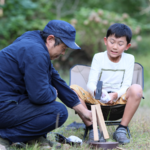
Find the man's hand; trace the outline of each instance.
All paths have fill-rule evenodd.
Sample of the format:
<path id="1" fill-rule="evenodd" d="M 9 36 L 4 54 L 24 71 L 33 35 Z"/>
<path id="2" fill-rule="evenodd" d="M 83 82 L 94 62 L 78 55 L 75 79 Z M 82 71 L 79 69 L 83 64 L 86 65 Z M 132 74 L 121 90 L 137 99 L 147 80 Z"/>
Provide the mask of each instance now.
<path id="1" fill-rule="evenodd" d="M 72 108 L 79 114 L 80 117 L 81 115 L 84 120 L 85 121 L 92 123 L 92 112 L 86 108 L 81 104 L 78 105 Z"/>

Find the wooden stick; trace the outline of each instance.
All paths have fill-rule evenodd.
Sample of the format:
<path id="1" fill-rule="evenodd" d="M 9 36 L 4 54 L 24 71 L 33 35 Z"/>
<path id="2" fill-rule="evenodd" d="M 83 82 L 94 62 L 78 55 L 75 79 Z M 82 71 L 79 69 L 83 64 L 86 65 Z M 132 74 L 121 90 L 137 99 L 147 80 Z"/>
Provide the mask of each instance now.
<path id="1" fill-rule="evenodd" d="M 99 141 L 98 131 L 97 126 L 96 112 L 96 110 L 95 105 L 91 105 L 92 114 L 93 122 L 93 127 L 94 137 L 94 141 Z"/>
<path id="2" fill-rule="evenodd" d="M 100 128 L 103 133 L 104 139 L 108 139 L 109 137 L 109 136 L 106 126 L 102 112 L 100 104 L 98 104 L 94 107 L 96 107 L 97 116 L 98 124 Z"/>
<path id="3" fill-rule="evenodd" d="M 60 114 L 58 113 L 56 118 L 56 122 L 55 129 L 57 129 L 59 124 L 59 118 Z"/>

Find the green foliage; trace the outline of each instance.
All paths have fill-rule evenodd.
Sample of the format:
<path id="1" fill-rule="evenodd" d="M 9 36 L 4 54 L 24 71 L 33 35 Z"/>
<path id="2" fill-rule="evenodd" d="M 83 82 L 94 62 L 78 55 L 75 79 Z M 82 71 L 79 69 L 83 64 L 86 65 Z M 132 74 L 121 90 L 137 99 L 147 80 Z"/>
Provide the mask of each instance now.
<path id="1" fill-rule="evenodd" d="M 1 18 L 0 25 L 0 44 L 1 48 L 8 45 L 10 43 L 17 37 L 30 28 L 30 26 L 28 20 L 31 20 L 32 18 L 31 16 L 33 15 L 34 11 L 33 11 L 36 7 L 36 5 L 29 0 L 24 1 L 16 0 L 7 0 L 7 2 L 4 6 L 3 8 L 4 14 L 3 18 Z"/>
<path id="2" fill-rule="evenodd" d="M 144 35 L 140 37 L 142 37 L 142 40 L 138 42 L 138 47 L 130 52 L 130 53 L 134 53 L 133 54 L 142 58 L 144 55 L 144 58 L 146 54 L 146 56 L 150 54 L 149 51 L 150 53 L 150 39 L 149 35 Z"/>
<path id="3" fill-rule="evenodd" d="M 30 0 L 25 0 L 27 1 L 21 0 L 23 1 L 17 0 L 7 0 L 6 3 L 3 8 L 5 13 L 4 14 L 5 17 L 9 17 L 9 18 L 12 16 L 18 16 L 18 14 L 23 15 L 23 14 L 27 17 L 31 17 L 31 16 L 33 13 L 33 8 L 34 10 L 37 6 L 38 5 L 34 3 Z M 11 13 L 11 16 L 10 15 Z"/>
<path id="4" fill-rule="evenodd" d="M 0 24 L 0 49 L 1 49 L 7 46 L 11 43 L 19 36 L 25 32 L 31 30 L 42 30 L 49 20 L 47 18 L 51 17 L 50 16 L 49 13 L 47 13 L 51 3 L 48 3 L 48 1 L 44 0 L 43 1 L 39 1 L 39 3 L 34 2 L 30 0 L 7 0 L 5 5 L 3 7 L 4 15 L 1 19 Z M 48 4 L 47 7 L 45 7 L 43 6 L 43 2 L 47 2 Z M 41 5 L 41 9 L 39 11 L 39 9 Z M 40 18 L 42 18 L 42 22 L 41 20 Z M 38 16 L 39 18 L 36 17 Z"/>
<path id="5" fill-rule="evenodd" d="M 67 0 L 34 0 L 6 0 L 4 6 L 0 6 L 3 8 L 4 15 L 0 19 L 0 49 L 1 49 L 13 42 L 15 39 L 26 31 L 31 30 L 35 30 L 39 29 L 42 30 L 48 21 L 54 19 L 60 19 L 70 21 L 72 17 L 76 19 L 71 21 L 78 23 L 75 26 L 77 30 L 77 40 L 79 45 L 84 45 L 84 49 L 94 49 L 93 53 L 88 52 L 92 56 L 94 52 L 99 51 L 103 50 L 101 41 L 105 35 L 108 27 L 111 23 L 118 22 L 123 22 L 130 26 L 133 30 L 134 34 L 142 29 L 142 33 L 149 33 L 150 29 L 149 23 L 145 24 L 141 23 L 138 28 L 139 22 L 129 16 L 129 15 L 133 17 L 137 18 L 141 17 L 143 22 L 147 22 L 149 18 L 149 12 L 150 4 L 149 0 L 136 0 L 138 1 L 131 0 L 125 1 L 127 0 L 119 0 L 121 1 L 111 0 L 102 1 L 96 0 L 81 0 L 83 1 L 77 0 L 73 1 Z M 89 20 L 92 15 L 94 16 L 96 13 L 99 16 L 92 20 Z M 137 48 L 137 43 L 135 39 L 133 45 Z M 106 10 L 99 10 L 100 7 Z M 136 38 L 140 41 L 141 37 Z M 141 12 L 139 11 L 144 10 Z M 143 9 L 146 8 L 146 10 Z"/>
<path id="6" fill-rule="evenodd" d="M 102 8 L 106 10 L 113 11 L 115 11 L 117 13 L 127 13 L 131 15 L 129 16 L 135 17 L 138 13 L 139 15 L 140 8 L 142 8 L 138 6 L 142 6 L 145 5 L 145 4 L 147 0 L 135 0 L 137 1 L 133 0 L 127 0 L 129 1 L 123 0 L 117 0 L 119 1 L 113 0 L 107 0 L 103 1 L 97 0 L 82 0 L 82 5 L 83 3 L 85 4 L 81 6 L 84 7 L 82 6 L 87 7 L 94 9 L 92 8 Z"/>
<path id="7" fill-rule="evenodd" d="M 75 26 L 75 27 L 77 31 L 77 43 L 78 43 L 82 46 L 86 45 L 89 54 L 93 56 L 97 51 L 103 51 L 102 45 L 103 39 L 106 35 L 107 30 L 110 25 L 117 22 L 126 24 L 131 28 L 133 35 L 134 42 L 136 42 L 136 38 L 139 33 L 140 33 L 141 27 L 139 23 L 134 19 L 130 17 L 127 13 L 119 14 L 105 10 L 99 9 L 97 9 L 82 8 L 76 13 L 75 18 L 70 21 L 73 26 Z M 140 38 L 137 39 L 140 40 Z"/>
<path id="8" fill-rule="evenodd" d="M 53 4 L 52 6 L 53 2 L 52 0 L 37 0 L 39 1 L 35 0 L 31 0 L 38 5 L 37 6 L 37 7 L 35 11 L 35 16 L 33 16 L 42 22 L 43 21 L 48 21 L 54 19 L 56 19 L 56 16 L 52 13 L 51 9 L 52 11 Z"/>

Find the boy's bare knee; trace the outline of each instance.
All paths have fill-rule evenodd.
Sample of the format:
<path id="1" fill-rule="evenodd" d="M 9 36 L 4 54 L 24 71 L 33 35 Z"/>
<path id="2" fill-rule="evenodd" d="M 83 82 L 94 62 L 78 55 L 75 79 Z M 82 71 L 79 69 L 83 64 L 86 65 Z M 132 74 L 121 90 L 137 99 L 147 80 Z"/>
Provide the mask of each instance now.
<path id="1" fill-rule="evenodd" d="M 141 86 L 137 84 L 133 84 L 130 88 L 130 96 L 132 96 L 136 99 L 134 100 L 141 100 L 141 99 L 143 95 L 142 87 Z"/>

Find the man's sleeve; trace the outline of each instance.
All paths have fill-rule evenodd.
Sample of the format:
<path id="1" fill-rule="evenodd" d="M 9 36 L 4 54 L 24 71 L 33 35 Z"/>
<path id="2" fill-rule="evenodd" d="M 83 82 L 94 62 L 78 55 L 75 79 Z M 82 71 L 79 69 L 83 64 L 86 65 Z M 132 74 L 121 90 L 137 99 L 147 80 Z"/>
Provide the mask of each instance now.
<path id="1" fill-rule="evenodd" d="M 79 104 L 80 104 L 80 100 L 79 100 L 77 95 L 76 94 L 66 83 L 63 79 L 62 80 L 58 73 L 54 68 L 52 65 L 52 85 L 57 89 L 58 93 L 58 98 L 67 106 L 71 108 Z"/>
<path id="2" fill-rule="evenodd" d="M 39 104 L 44 104 L 49 103 L 55 100 L 57 96 L 56 90 L 53 86 L 49 84 L 49 77 L 48 73 L 49 65 L 48 59 L 46 54 L 40 54 L 30 55 L 28 54 L 27 56 L 23 56 L 25 57 L 24 62 L 25 68 L 25 72 L 24 76 L 25 84 L 29 99 L 32 103 Z"/>

